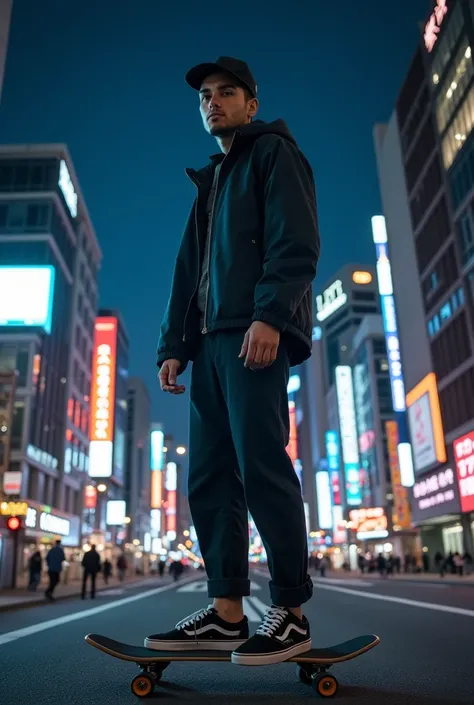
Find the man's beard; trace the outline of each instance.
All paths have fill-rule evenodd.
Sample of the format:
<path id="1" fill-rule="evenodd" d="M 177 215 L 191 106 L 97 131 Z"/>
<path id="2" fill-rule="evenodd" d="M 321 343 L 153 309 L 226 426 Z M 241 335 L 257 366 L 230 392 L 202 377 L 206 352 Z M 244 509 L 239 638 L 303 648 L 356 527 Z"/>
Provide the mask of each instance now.
<path id="1" fill-rule="evenodd" d="M 214 137 L 224 138 L 231 136 L 235 133 L 236 127 L 222 127 L 216 126 L 215 128 L 211 127 L 210 134 Z"/>

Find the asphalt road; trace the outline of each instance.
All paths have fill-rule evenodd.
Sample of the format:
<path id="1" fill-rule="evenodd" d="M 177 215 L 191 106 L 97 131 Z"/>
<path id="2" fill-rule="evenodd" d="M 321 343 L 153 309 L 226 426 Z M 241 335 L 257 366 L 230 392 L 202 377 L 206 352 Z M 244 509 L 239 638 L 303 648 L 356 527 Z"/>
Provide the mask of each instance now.
<path id="1" fill-rule="evenodd" d="M 365 633 L 377 633 L 382 643 L 374 650 L 348 663 L 334 666 L 332 670 L 340 682 L 340 690 L 334 701 L 344 705 L 439 705 L 443 703 L 472 703 L 474 699 L 473 649 L 474 645 L 474 588 L 432 586 L 382 582 L 377 578 L 372 581 L 315 579 L 315 598 L 307 605 L 306 613 L 311 623 L 314 646 L 325 646 Z M 93 602 L 74 599 L 0 614 L 0 702 L 4 705 L 122 705 L 138 702 L 129 689 L 130 680 L 139 671 L 134 665 L 121 662 L 98 652 L 83 642 L 87 632 L 98 632 L 123 641 L 140 644 L 145 634 L 173 626 L 180 618 L 208 604 L 201 573 L 195 575 L 202 582 L 161 587 L 158 580 L 101 595 Z M 170 664 L 154 698 L 156 702 L 192 705 L 231 703 L 241 705 L 297 705 L 317 697 L 313 690 L 296 681 L 294 664 L 249 669 L 228 664 Z M 255 628 L 265 606 L 269 601 L 265 577 L 254 575 L 253 597 L 246 603 L 251 626 Z"/>

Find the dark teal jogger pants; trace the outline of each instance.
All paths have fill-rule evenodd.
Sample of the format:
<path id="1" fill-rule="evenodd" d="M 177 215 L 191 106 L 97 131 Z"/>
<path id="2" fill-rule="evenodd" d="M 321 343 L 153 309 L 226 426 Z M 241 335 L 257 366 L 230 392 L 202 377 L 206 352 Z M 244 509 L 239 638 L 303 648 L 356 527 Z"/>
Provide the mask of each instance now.
<path id="1" fill-rule="evenodd" d="M 273 605 L 297 607 L 311 598 L 313 586 L 308 574 L 308 553 L 304 509 L 300 484 L 286 449 L 289 438 L 289 417 L 287 387 L 289 375 L 289 362 L 284 338 L 280 343 L 277 360 L 266 370 L 253 371 L 244 367 L 244 360 L 239 358 L 245 330 L 215 332 L 203 336 L 200 349 L 193 364 L 191 390 L 189 478 L 189 503 L 208 577 L 209 597 L 239 597 L 251 594 L 248 573 L 248 510 L 252 515 L 265 547 L 271 576 L 270 589 Z"/>

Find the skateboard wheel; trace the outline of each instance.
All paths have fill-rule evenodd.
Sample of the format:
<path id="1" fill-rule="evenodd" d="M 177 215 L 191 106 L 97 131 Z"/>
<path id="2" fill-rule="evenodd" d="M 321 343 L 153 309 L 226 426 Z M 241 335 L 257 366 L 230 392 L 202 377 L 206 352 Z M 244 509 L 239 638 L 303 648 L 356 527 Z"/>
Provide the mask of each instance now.
<path id="1" fill-rule="evenodd" d="M 154 689 L 155 683 L 152 677 L 146 673 L 142 673 L 134 678 L 131 683 L 131 688 L 132 692 L 136 697 L 141 698 L 146 698 L 152 693 Z"/>
<path id="2" fill-rule="evenodd" d="M 306 685 L 312 685 L 313 680 L 311 671 L 304 666 L 297 663 L 296 670 L 296 675 L 300 682 Z"/>
<path id="3" fill-rule="evenodd" d="M 330 698 L 335 696 L 338 690 L 338 683 L 335 677 L 331 675 L 327 674 L 318 674 L 313 676 L 312 683 L 314 690 L 321 696 L 326 698 Z"/>

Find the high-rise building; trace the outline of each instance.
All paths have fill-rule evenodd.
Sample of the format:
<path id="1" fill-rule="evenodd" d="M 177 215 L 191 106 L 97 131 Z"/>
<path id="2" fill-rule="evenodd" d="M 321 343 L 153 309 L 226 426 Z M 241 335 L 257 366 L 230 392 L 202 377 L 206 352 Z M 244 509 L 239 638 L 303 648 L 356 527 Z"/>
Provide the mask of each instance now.
<path id="1" fill-rule="evenodd" d="M 327 391 L 335 380 L 335 370 L 338 365 L 350 364 L 352 339 L 362 320 L 365 315 L 381 313 L 374 265 L 347 264 L 335 273 L 323 288 L 316 294 L 316 318 L 315 325 L 320 326 L 322 334 L 325 364 L 325 386 Z"/>
<path id="2" fill-rule="evenodd" d="M 1 102 L 2 89 L 4 76 L 8 45 L 10 26 L 12 7 L 12 0 L 0 0 L 0 104 Z"/>
<path id="3" fill-rule="evenodd" d="M 123 529 L 126 515 L 125 490 L 125 476 L 127 420 L 128 368 L 128 336 L 121 315 L 115 310 L 101 309 L 95 321 L 94 343 L 92 359 L 92 377 L 89 463 L 89 477 L 98 485 L 97 506 L 93 515 L 85 508 L 84 522 L 87 532 L 93 534 L 93 542 L 105 545 L 123 541 L 125 537 Z"/>
<path id="4" fill-rule="evenodd" d="M 0 371 L 4 373 L 14 370 L 16 374 L 16 387 L 10 438 L 10 472 L 16 480 L 7 482 L 2 478 L 3 494 L 23 501 L 27 511 L 21 536 L 24 546 L 18 568 L 23 569 L 31 547 L 40 538 L 43 549 L 58 533 L 66 546 L 78 546 L 80 542 L 80 517 L 82 509 L 83 488 L 87 475 L 90 372 L 93 327 L 97 302 L 97 274 L 101 258 L 101 253 L 69 153 L 64 145 L 0 146 Z"/>
<path id="5" fill-rule="evenodd" d="M 130 519 L 130 538 L 139 540 L 142 546 L 145 542 L 145 534 L 150 533 L 150 515 L 151 483 L 150 460 L 150 437 L 151 403 L 146 383 L 139 377 L 130 377 L 128 381 L 128 389 L 127 412 L 128 416 L 125 482 L 125 495 L 127 515 Z"/>
<path id="6" fill-rule="evenodd" d="M 471 0 L 449 0 L 445 3 L 434 3 L 389 123 L 375 127 L 375 141 L 380 185 L 388 234 L 413 453 L 415 482 L 412 492 L 413 521 L 421 527 L 423 542 L 431 553 L 468 549 L 472 554 L 472 513 L 474 509 L 474 307 L 474 222 L 473 218 L 474 154 L 474 69 L 472 53 L 474 5 Z"/>

